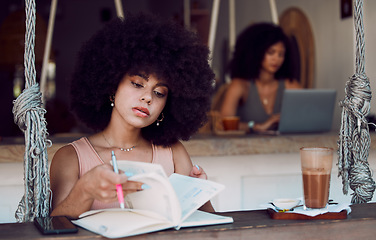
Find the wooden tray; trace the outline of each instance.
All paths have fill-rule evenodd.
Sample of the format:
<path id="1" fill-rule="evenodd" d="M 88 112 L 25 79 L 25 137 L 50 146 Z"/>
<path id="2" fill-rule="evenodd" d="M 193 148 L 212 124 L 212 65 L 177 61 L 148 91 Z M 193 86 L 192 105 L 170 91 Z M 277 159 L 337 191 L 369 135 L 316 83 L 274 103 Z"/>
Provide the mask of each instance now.
<path id="1" fill-rule="evenodd" d="M 277 212 L 274 210 L 270 208 L 267 209 L 267 210 L 272 219 L 281 220 L 299 220 L 318 219 L 327 219 L 331 220 L 338 219 L 346 219 L 348 214 L 346 210 L 342 210 L 341 212 L 329 212 L 322 214 L 314 216 L 309 216 L 301 214 L 290 212 Z"/>

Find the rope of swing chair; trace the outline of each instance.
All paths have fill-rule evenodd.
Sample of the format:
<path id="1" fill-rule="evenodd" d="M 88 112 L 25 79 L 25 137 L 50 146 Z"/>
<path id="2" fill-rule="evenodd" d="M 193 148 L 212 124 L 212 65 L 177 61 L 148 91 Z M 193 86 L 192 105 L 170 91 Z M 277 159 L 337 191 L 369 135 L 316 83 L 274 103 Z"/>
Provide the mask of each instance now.
<path id="1" fill-rule="evenodd" d="M 14 121 L 24 133 L 25 137 L 24 172 L 24 194 L 15 213 L 16 220 L 19 222 L 26 222 L 31 221 L 38 216 L 49 216 L 49 205 L 50 187 L 48 171 L 48 164 L 47 147 L 51 146 L 51 141 L 46 139 L 48 135 L 46 127 L 46 121 L 44 117 L 45 111 L 42 106 L 42 95 L 36 82 L 35 59 L 34 51 L 35 41 L 35 31 L 36 13 L 35 0 L 25 0 L 26 27 L 25 36 L 25 50 L 24 57 L 25 79 L 25 88 L 18 98 L 13 103 L 13 109 Z"/>
<path id="2" fill-rule="evenodd" d="M 50 186 L 48 168 L 48 162 L 47 147 L 51 146 L 52 142 L 47 139 L 48 134 L 46 126 L 47 124 L 44 115 L 46 111 L 43 107 L 43 96 L 36 81 L 35 60 L 34 50 L 35 42 L 36 7 L 35 0 L 25 0 L 25 9 L 26 21 L 24 62 L 25 74 L 25 89 L 14 102 L 13 111 L 14 121 L 25 134 L 24 174 L 24 195 L 21 200 L 16 211 L 15 215 L 17 222 L 24 222 L 33 221 L 34 218 L 40 216 L 48 216 L 50 208 Z M 123 9 L 121 4 L 121 0 L 115 0 L 115 3 L 118 17 L 124 17 Z M 49 38 L 51 38 L 53 25 L 49 31 Z M 42 75 L 41 84 L 45 82 Z M 44 50 L 49 52 L 49 47 Z M 45 57 L 44 61 L 49 58 Z"/>
<path id="3" fill-rule="evenodd" d="M 363 20 L 363 0 L 354 0 L 354 17 L 356 37 L 356 73 L 347 81 L 345 89 L 345 98 L 340 104 L 342 108 L 342 113 L 340 135 L 338 143 L 338 151 L 339 157 L 338 162 L 339 174 L 342 178 L 343 188 L 343 193 L 347 195 L 349 186 L 353 190 L 351 203 L 364 203 L 368 202 L 372 199 L 375 188 L 375 182 L 372 177 L 372 174 L 367 159 L 369 154 L 370 142 L 371 141 L 369 132 L 368 123 L 366 117 L 370 110 L 371 92 L 369 80 L 365 73 L 365 59 L 364 55 L 365 51 L 364 31 Z"/>
<path id="4" fill-rule="evenodd" d="M 19 204 L 15 214 L 17 222 L 24 222 L 33 221 L 35 217 L 39 216 L 44 217 L 49 215 L 50 205 L 50 185 L 48 169 L 48 162 L 47 147 L 51 146 L 52 142 L 47 139 L 48 134 L 46 126 L 47 124 L 44 115 L 46 111 L 43 107 L 43 96 L 36 81 L 35 60 L 34 50 L 35 42 L 36 7 L 35 0 L 25 0 L 25 9 L 26 21 L 24 62 L 25 74 L 25 88 L 18 98 L 14 101 L 13 112 L 15 122 L 24 133 L 25 137 L 24 172 L 24 194 Z M 121 0 L 115 0 L 115 3 L 118 17 L 124 17 L 123 9 L 121 4 Z M 49 38 L 51 38 L 53 25 L 49 31 Z M 45 82 L 42 75 L 41 84 Z M 49 58 L 45 57 L 44 61 Z M 49 48 L 44 49 L 49 51 Z"/>

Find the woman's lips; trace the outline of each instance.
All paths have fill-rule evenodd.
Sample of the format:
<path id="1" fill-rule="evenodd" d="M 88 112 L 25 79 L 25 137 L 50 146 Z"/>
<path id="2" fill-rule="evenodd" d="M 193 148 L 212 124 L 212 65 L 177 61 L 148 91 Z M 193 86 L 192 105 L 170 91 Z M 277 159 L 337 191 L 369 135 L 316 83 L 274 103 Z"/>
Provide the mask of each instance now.
<path id="1" fill-rule="evenodd" d="M 140 107 L 136 107 L 132 109 L 135 114 L 140 117 L 148 117 L 150 114 L 148 109 L 146 108 Z"/>
<path id="2" fill-rule="evenodd" d="M 272 64 L 271 67 L 274 68 L 279 68 L 281 66 L 278 64 Z"/>

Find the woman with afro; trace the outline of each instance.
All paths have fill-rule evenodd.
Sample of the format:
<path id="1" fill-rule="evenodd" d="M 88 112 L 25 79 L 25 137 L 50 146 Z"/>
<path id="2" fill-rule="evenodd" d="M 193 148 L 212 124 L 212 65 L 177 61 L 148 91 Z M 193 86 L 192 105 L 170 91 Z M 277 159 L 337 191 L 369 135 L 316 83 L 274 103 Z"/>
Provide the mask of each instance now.
<path id="1" fill-rule="evenodd" d="M 187 140 L 205 123 L 213 91 L 212 84 L 214 75 L 208 63 L 209 50 L 195 34 L 172 22 L 162 20 L 154 16 L 142 14 L 136 14 L 113 20 L 86 42 L 80 51 L 71 84 L 71 108 L 78 118 L 89 127 L 97 132 L 89 137 L 84 137 L 59 149 L 53 157 L 50 171 L 52 195 L 52 215 L 65 215 L 75 219 L 82 213 L 91 209 L 118 207 L 116 188 L 116 184 L 121 184 L 125 194 L 142 190 L 143 186 L 141 182 L 127 181 L 126 174 L 116 174 L 110 164 L 112 150 L 118 159 L 124 159 L 141 162 L 161 164 L 167 175 L 177 173 L 206 179 L 206 173 L 198 166 L 193 167 L 191 160 L 185 148 L 179 140 Z M 205 211 L 214 211 L 209 201 L 200 208 Z"/>
<path id="2" fill-rule="evenodd" d="M 257 23 L 248 27 L 238 36 L 232 61 L 230 63 L 230 73 L 232 80 L 228 87 L 220 110 L 222 116 L 233 116 L 238 115 L 240 118 L 240 129 L 245 131 L 264 132 L 275 129 L 279 121 L 282 97 L 284 89 L 301 88 L 299 83 L 293 77 L 293 71 L 290 50 L 290 44 L 289 40 L 280 27 L 270 23 Z"/>

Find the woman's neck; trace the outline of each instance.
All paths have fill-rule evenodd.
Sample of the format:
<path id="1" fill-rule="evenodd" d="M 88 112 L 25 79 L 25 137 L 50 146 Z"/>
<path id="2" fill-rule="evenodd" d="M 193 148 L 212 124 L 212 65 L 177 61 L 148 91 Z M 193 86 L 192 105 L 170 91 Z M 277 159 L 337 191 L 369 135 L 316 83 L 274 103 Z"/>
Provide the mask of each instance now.
<path id="1" fill-rule="evenodd" d="M 104 130 L 93 135 L 89 137 L 89 140 L 100 157 L 105 163 L 111 162 L 111 151 L 113 151 L 119 159 L 131 159 L 137 161 L 142 161 L 151 162 L 152 160 L 151 148 L 150 142 L 144 139 L 140 133 L 138 134 L 131 131 L 129 132 L 122 130 L 116 131 L 108 126 Z"/>
<path id="2" fill-rule="evenodd" d="M 137 128 L 129 128 L 116 126 L 110 122 L 110 123 L 102 132 L 107 141 L 110 141 L 110 145 L 121 146 L 132 146 L 137 145 L 141 143 L 143 139 L 141 135 L 141 129 Z"/>
<path id="3" fill-rule="evenodd" d="M 272 74 L 272 73 L 261 70 L 260 73 L 259 78 L 256 79 L 256 81 L 263 85 L 264 84 L 269 84 L 276 81 L 275 76 L 274 78 L 274 74 Z"/>
<path id="4" fill-rule="evenodd" d="M 273 74 L 268 73 L 264 71 L 262 71 L 259 78 L 255 82 L 260 99 L 265 111 L 269 115 L 273 113 L 274 106 L 278 88 L 278 81 L 275 79 Z"/>

